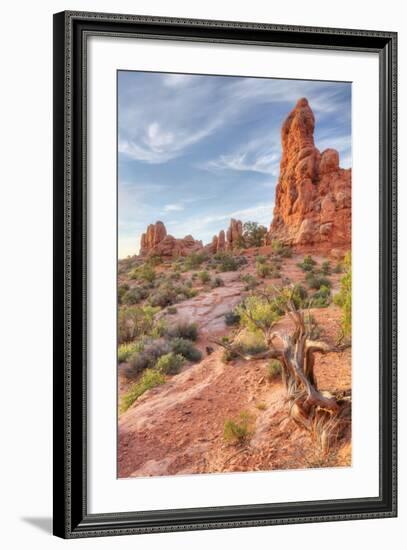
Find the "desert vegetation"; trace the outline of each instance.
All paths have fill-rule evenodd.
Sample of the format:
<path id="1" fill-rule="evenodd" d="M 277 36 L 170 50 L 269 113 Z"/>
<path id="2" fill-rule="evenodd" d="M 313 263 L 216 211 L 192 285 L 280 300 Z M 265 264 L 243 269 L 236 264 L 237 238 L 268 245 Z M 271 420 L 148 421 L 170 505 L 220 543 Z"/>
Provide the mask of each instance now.
<path id="1" fill-rule="evenodd" d="M 182 238 L 170 235 L 162 221 L 151 222 L 141 236 L 139 253 L 118 261 L 118 311 L 117 326 L 118 348 L 118 477 L 350 466 L 351 462 L 351 407 L 352 403 L 351 360 L 352 303 L 350 170 L 340 168 L 338 153 L 331 148 L 321 152 L 312 144 L 315 118 L 306 99 L 301 98 L 282 127 L 282 152 L 274 212 L 267 227 L 255 220 L 243 222 L 234 218 L 206 243 L 189 235 Z"/>

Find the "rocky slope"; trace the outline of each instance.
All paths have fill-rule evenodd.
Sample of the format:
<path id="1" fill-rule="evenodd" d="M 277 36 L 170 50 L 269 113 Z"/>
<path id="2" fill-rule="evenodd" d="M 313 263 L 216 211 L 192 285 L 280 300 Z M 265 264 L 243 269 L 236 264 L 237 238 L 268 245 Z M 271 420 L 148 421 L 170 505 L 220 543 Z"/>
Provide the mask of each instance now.
<path id="1" fill-rule="evenodd" d="M 349 247 L 351 240 L 351 169 L 343 169 L 339 167 L 339 155 L 335 149 L 327 149 L 321 153 L 315 146 L 314 139 L 315 118 L 307 99 L 302 97 L 285 120 L 281 131 L 282 149 L 279 178 L 276 192 L 274 214 L 268 237 L 269 242 L 273 239 L 279 239 L 293 245 L 324 248 Z"/>

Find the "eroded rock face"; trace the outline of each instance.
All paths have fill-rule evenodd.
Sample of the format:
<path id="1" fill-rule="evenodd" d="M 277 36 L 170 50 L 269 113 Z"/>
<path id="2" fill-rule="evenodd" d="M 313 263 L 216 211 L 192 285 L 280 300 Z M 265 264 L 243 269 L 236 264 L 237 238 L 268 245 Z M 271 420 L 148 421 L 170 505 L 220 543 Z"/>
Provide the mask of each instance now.
<path id="1" fill-rule="evenodd" d="M 243 228 L 242 222 L 240 220 L 236 220 L 232 218 L 230 222 L 229 226 L 226 232 L 223 230 L 220 231 L 218 236 L 215 235 L 212 240 L 211 247 L 211 251 L 214 253 L 225 250 L 230 251 L 237 247 L 240 242 L 242 238 Z"/>
<path id="2" fill-rule="evenodd" d="M 351 242 L 351 169 L 343 169 L 339 167 L 339 155 L 335 149 L 327 149 L 321 153 L 315 146 L 314 139 L 315 118 L 307 99 L 302 97 L 285 120 L 281 131 L 282 151 L 279 180 L 276 189 L 274 215 L 267 239 L 268 243 L 277 238 L 292 245 L 319 246 L 349 246 Z"/>
<path id="3" fill-rule="evenodd" d="M 140 255 L 145 256 L 157 255 L 165 257 L 185 256 L 193 252 L 200 251 L 203 247 L 202 241 L 197 241 L 190 234 L 180 240 L 167 233 L 164 223 L 158 220 L 155 224 L 150 224 L 148 227 L 146 232 L 142 234 L 140 245 Z"/>

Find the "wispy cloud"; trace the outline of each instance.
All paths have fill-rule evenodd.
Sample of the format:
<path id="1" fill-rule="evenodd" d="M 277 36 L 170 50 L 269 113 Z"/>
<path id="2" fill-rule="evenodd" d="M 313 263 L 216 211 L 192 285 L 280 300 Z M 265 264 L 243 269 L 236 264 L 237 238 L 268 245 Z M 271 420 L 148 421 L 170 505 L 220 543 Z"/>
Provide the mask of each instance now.
<path id="1" fill-rule="evenodd" d="M 164 206 L 164 210 L 167 212 L 176 211 L 180 211 L 184 210 L 184 208 L 183 204 L 168 204 Z"/>
<path id="2" fill-rule="evenodd" d="M 123 139 L 119 141 L 119 152 L 135 160 L 152 164 L 162 164 L 181 155 L 185 149 L 201 140 L 211 134 L 216 129 L 216 123 L 209 124 L 204 128 L 197 131 L 168 131 L 160 127 L 156 121 L 147 125 L 141 133 L 139 140 L 129 140 Z"/>
<path id="3" fill-rule="evenodd" d="M 247 153 L 240 153 L 239 152 L 229 155 L 221 155 L 218 159 L 209 161 L 201 166 L 209 170 L 232 170 L 264 173 L 265 174 L 278 175 L 278 170 L 279 156 L 275 153 L 258 154 L 251 156 Z"/>

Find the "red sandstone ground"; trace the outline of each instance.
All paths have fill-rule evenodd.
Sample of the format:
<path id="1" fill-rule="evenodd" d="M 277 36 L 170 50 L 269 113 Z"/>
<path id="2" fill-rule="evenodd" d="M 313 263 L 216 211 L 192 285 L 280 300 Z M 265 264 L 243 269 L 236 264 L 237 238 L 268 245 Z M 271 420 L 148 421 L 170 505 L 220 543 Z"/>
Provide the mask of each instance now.
<path id="1" fill-rule="evenodd" d="M 244 299 L 245 291 L 239 276 L 244 273 L 254 273 L 254 256 L 257 251 L 246 251 L 250 263 L 240 271 L 218 274 L 223 278 L 225 286 L 202 292 L 192 299 L 177 304 L 177 312 L 170 321 L 187 320 L 197 322 L 199 329 L 198 347 L 204 352 L 208 342 L 216 350 L 197 364 L 184 367 L 178 375 L 170 376 L 165 384 L 145 392 L 119 419 L 118 455 L 119 477 L 183 474 L 215 472 L 265 470 L 350 465 L 351 457 L 350 436 L 332 447 L 328 456 L 323 457 L 311 435 L 288 419 L 283 387 L 278 378 L 270 381 L 267 376 L 265 360 L 235 361 L 225 364 L 221 361 L 222 348 L 209 342 L 213 338 L 227 334 L 232 330 L 224 324 L 224 314 Z M 319 389 L 332 391 L 351 390 L 351 349 L 316 357 L 316 374 Z M 226 419 L 237 419 L 242 410 L 251 413 L 255 419 L 251 439 L 244 445 L 227 444 L 222 436 Z M 311 310 L 321 331 L 321 339 L 333 344 L 338 336 L 341 311 L 332 304 L 327 308 Z M 282 275 L 294 282 L 304 281 L 304 274 L 296 265 L 303 255 L 284 260 Z M 119 396 L 128 389 L 129 383 L 119 366 Z M 290 330 L 291 326 L 288 317 L 278 323 L 277 330 Z M 333 293 L 338 290 L 340 275 L 331 275 Z M 324 257 L 315 255 L 314 259 L 321 263 Z"/>

